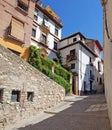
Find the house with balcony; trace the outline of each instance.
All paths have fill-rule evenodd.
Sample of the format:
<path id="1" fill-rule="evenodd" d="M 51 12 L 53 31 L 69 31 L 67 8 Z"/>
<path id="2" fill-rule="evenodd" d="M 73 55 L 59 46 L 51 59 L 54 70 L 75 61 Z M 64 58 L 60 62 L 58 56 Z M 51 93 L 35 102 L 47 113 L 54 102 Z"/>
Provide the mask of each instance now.
<path id="1" fill-rule="evenodd" d="M 95 77 L 95 83 L 97 87 L 97 92 L 101 93 L 102 92 L 104 91 L 104 76 L 103 72 L 104 74 L 103 67 L 104 69 L 103 65 L 103 61 L 101 57 L 100 58 L 100 53 L 103 49 L 98 40 L 90 39 L 86 39 L 86 43 L 88 47 L 92 49 L 97 56 L 95 59 L 94 63 L 95 71 L 95 75 L 96 79 Z"/>
<path id="2" fill-rule="evenodd" d="M 58 50 L 57 46 L 61 38 L 61 34 L 62 24 L 61 20 L 60 20 L 58 15 L 48 6 L 44 7 L 46 8 L 43 7 L 41 2 L 37 2 L 36 7 L 35 5 L 34 18 L 32 28 L 32 34 L 31 41 L 31 45 L 33 45 L 40 49 L 41 49 L 43 57 L 47 57 L 51 59 L 56 59 L 57 57 L 56 52 L 57 54 L 57 48 Z"/>
<path id="3" fill-rule="evenodd" d="M 11 2 L 8 0 L 2 0 L 0 3 L 0 19 L 3 19 L 1 20 L 0 21 L 0 44 L 1 44 L 12 51 L 13 52 L 25 60 L 27 60 L 28 56 L 28 48 L 30 44 L 30 40 L 32 27 L 33 19 L 33 14 L 35 7 L 35 2 L 38 0 L 11 0 Z"/>
<path id="4" fill-rule="evenodd" d="M 100 62 L 100 65 L 98 65 L 99 63 L 98 61 L 101 61 L 101 58 L 99 56 L 95 51 L 97 50 L 95 49 L 93 50 L 91 46 L 87 44 L 87 38 L 84 36 L 79 32 L 64 38 L 60 40 L 60 44 L 57 45 L 59 45 L 58 48 L 60 50 L 62 57 L 62 64 L 67 70 L 71 71 L 73 75 L 72 82 L 72 90 L 74 94 L 79 95 L 91 93 L 92 94 L 96 92 L 97 92 L 98 86 L 98 81 L 96 80 L 103 80 L 98 77 L 99 75 L 96 76 L 96 74 L 98 70 L 99 66 L 100 66 L 101 72 L 102 70 L 101 75 L 103 72 L 103 68 L 101 68 L 101 66 L 102 62 Z M 98 41 L 97 40 L 98 44 L 94 39 L 94 43 L 92 42 L 90 43 L 95 45 L 93 46 L 100 50 L 101 51 L 102 48 L 99 47 L 101 47 Z M 99 58 L 100 60 L 98 60 Z M 103 81 L 102 82 L 103 84 Z"/>

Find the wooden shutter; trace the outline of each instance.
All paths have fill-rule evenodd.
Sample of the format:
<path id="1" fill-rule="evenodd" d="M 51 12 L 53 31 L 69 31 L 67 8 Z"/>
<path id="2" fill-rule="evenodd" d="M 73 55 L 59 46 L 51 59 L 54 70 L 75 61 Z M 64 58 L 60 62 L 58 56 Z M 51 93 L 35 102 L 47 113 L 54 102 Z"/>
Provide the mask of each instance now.
<path id="1" fill-rule="evenodd" d="M 29 0 L 21 0 L 22 2 L 28 6 L 29 4 Z"/>
<path id="2" fill-rule="evenodd" d="M 11 31 L 11 35 L 22 41 L 24 41 L 24 24 L 23 23 L 19 21 L 14 18 L 12 18 L 12 21 L 11 28 L 12 26 Z"/>

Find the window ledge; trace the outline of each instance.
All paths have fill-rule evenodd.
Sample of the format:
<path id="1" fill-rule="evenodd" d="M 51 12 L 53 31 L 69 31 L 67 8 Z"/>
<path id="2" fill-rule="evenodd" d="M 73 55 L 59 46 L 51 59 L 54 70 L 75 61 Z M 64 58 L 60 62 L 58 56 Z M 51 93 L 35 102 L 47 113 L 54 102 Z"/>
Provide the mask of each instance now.
<path id="1" fill-rule="evenodd" d="M 48 45 L 47 45 L 41 41 L 35 40 L 37 39 L 32 36 L 31 39 L 45 47 L 48 48 Z"/>
<path id="2" fill-rule="evenodd" d="M 15 37 L 10 34 L 8 34 L 8 38 L 15 40 L 18 42 L 21 42 L 19 43 L 24 44 L 24 41 L 20 40 L 19 39 Z"/>
<path id="3" fill-rule="evenodd" d="M 28 11 L 26 11 L 18 6 L 15 8 L 24 15 L 28 15 Z"/>
<path id="4" fill-rule="evenodd" d="M 53 50 L 56 54 L 58 50 L 57 48 L 57 50 L 53 48 Z"/>
<path id="5" fill-rule="evenodd" d="M 39 43 L 43 46 L 47 48 L 48 48 L 48 45 L 47 45 L 41 41 Z"/>

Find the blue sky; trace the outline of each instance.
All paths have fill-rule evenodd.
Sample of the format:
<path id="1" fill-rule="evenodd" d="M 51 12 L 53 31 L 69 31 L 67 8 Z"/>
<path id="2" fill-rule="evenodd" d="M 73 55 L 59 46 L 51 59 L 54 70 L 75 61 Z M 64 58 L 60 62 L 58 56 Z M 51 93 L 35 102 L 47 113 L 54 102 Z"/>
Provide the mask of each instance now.
<path id="1" fill-rule="evenodd" d="M 103 20 L 102 10 L 101 3 L 100 5 L 100 0 L 42 0 L 43 2 L 43 6 L 49 5 L 60 17 L 61 21 L 62 19 L 63 26 L 62 33 L 62 37 L 66 37 L 67 36 L 75 33 L 80 31 L 85 37 L 93 39 L 98 39 L 102 46 L 103 40 L 103 23 L 102 18 Z"/>

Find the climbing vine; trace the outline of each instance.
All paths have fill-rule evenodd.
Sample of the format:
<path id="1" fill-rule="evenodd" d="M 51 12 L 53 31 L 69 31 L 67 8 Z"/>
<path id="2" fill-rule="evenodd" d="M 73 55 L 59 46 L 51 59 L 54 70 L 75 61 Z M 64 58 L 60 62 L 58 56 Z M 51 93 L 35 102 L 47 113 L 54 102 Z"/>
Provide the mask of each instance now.
<path id="1" fill-rule="evenodd" d="M 52 60 L 48 58 L 44 58 L 42 57 L 40 49 L 38 49 L 34 46 L 31 46 L 30 49 L 30 53 L 28 62 L 33 66 L 43 73 L 56 82 L 65 88 L 67 94 L 68 92 L 69 94 L 71 85 L 70 83 L 71 73 L 66 70 L 59 64 L 58 64 Z M 52 68 L 54 68 L 54 71 L 52 71 Z"/>

